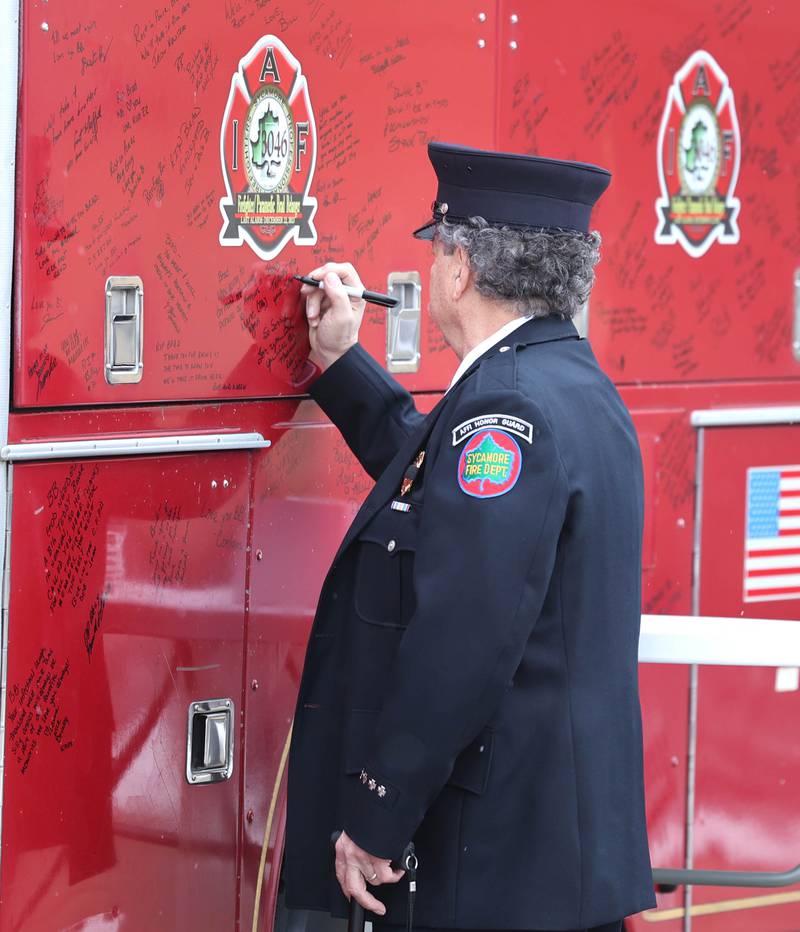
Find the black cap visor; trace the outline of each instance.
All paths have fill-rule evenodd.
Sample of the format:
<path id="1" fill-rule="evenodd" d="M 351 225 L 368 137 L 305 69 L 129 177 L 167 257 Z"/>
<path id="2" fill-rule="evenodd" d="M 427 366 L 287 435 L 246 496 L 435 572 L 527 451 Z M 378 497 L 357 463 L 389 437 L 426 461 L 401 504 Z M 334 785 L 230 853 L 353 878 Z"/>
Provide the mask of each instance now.
<path id="1" fill-rule="evenodd" d="M 434 238 L 438 222 L 437 220 L 433 220 L 413 231 L 412 236 L 417 239 L 430 241 Z"/>

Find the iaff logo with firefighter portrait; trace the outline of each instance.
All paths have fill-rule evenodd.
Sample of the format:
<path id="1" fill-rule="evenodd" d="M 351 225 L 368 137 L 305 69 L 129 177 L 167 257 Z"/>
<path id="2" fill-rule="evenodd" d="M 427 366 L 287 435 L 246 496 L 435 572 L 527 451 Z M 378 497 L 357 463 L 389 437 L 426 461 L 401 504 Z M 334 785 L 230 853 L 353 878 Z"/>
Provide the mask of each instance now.
<path id="1" fill-rule="evenodd" d="M 312 245 L 317 241 L 313 220 L 318 201 L 309 195 L 316 159 L 316 129 L 306 78 L 302 75 L 300 65 L 281 40 L 273 35 L 261 38 L 241 61 L 232 79 L 230 92 L 221 127 L 220 152 L 227 193 L 219 202 L 224 222 L 218 239 L 223 246 L 237 246 L 246 241 L 262 259 L 273 259 L 290 240 L 303 245 Z"/>
<path id="2" fill-rule="evenodd" d="M 655 238 L 658 244 L 680 243 L 690 256 L 697 258 L 703 255 L 716 240 L 725 245 L 739 242 L 737 222 L 741 202 L 733 196 L 739 172 L 741 144 L 733 93 L 726 75 L 710 54 L 702 50 L 694 53 L 676 74 L 669 90 L 660 129 L 658 145 L 658 162 L 661 196 L 656 202 L 658 221 Z"/>

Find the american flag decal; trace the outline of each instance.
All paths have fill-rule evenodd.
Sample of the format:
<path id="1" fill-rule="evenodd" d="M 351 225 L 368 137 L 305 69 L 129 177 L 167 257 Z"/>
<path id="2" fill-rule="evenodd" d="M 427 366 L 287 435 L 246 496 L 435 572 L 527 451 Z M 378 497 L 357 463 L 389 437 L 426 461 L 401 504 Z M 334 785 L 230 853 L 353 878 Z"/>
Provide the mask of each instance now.
<path id="1" fill-rule="evenodd" d="M 800 465 L 749 469 L 747 476 L 747 505 L 744 568 L 744 602 L 790 599 L 800 599 Z"/>

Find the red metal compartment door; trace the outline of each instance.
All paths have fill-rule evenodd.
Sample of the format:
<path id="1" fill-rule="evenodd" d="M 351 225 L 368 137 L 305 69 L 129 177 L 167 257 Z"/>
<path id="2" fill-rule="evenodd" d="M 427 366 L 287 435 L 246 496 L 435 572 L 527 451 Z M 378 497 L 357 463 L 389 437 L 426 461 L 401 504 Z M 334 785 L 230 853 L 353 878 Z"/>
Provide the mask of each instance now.
<path id="1" fill-rule="evenodd" d="M 211 785 L 189 785 L 186 775 L 188 712 L 192 700 L 232 699 L 235 724 L 241 711 L 250 454 L 220 453 L 211 455 L 29 464 L 14 466 L 9 641 L 0 930 L 34 932 L 101 927 L 172 932 L 179 928 L 232 929 L 236 912 L 242 737 L 234 727 L 234 772 L 231 780 Z"/>
<path id="2" fill-rule="evenodd" d="M 729 0 L 699 5 L 682 0 L 650 5 L 630 0 L 580 4 L 566 17 L 559 4 L 518 4 L 502 0 L 500 80 L 498 95 L 498 147 L 596 163 L 612 169 L 613 180 L 592 218 L 604 239 L 597 286 L 591 299 L 589 336 L 604 368 L 618 382 L 651 382 L 796 376 L 800 369 L 792 354 L 793 277 L 800 251 L 798 201 L 800 182 L 796 154 L 800 131 L 796 40 L 800 27 L 800 8 L 796 3 L 770 4 Z M 659 152 L 659 133 L 671 84 L 691 55 L 702 50 L 711 55 L 728 78 L 741 136 L 726 137 L 729 109 L 721 99 L 713 68 L 708 63 L 695 88 L 700 98 L 722 108 L 715 118 L 706 107 L 704 155 L 718 172 L 716 185 L 726 194 L 740 150 L 740 172 L 727 203 L 740 202 L 738 244 L 712 243 L 704 254 L 695 258 L 679 243 L 657 244 L 656 229 L 665 225 L 655 203 L 660 199 L 659 161 L 668 173 L 682 154 L 666 146 L 679 138 L 678 126 Z M 682 86 L 682 105 L 688 107 L 694 87 Z"/>
<path id="3" fill-rule="evenodd" d="M 411 1 L 400 4 L 321 0 L 290 6 L 204 1 L 110 5 L 93 0 L 62 6 L 34 0 L 23 9 L 23 82 L 20 104 L 18 243 L 14 401 L 17 406 L 60 406 L 164 400 L 278 396 L 305 392 L 307 341 L 295 283 L 287 284 L 286 274 L 310 270 L 325 259 L 354 261 L 368 287 L 385 291 L 389 272 L 417 270 L 423 275 L 422 369 L 401 379 L 414 389 L 443 388 L 455 367 L 455 359 L 426 321 L 429 245 L 412 240 L 409 233 L 428 218 L 436 183 L 426 155 L 426 142 L 434 137 L 481 145 L 492 145 L 496 54 L 494 5 Z M 226 174 L 245 170 L 232 164 L 233 138 L 241 141 L 248 110 L 233 76 L 260 37 L 272 35 L 297 61 L 278 57 L 285 76 L 299 68 L 307 83 L 309 100 L 294 115 L 311 125 L 305 141 L 311 162 L 297 153 L 303 173 L 316 161 L 308 195 L 316 200 L 316 246 L 288 243 L 267 262 L 246 242 L 224 246 Z M 109 386 L 104 377 L 105 282 L 108 276 L 140 276 L 144 292 L 142 381 Z M 370 306 L 363 332 L 365 345 L 383 362 L 386 351 L 386 311 Z M 254 65 L 247 71 L 252 91 L 273 80 L 271 71 Z M 229 100 L 239 124 L 225 123 Z"/>
<path id="4" fill-rule="evenodd" d="M 693 432 L 686 412 L 679 409 L 636 409 L 637 399 L 634 392 L 624 400 L 630 405 L 642 452 L 646 514 L 643 546 L 642 611 L 654 614 L 691 613 L 691 548 L 693 496 L 692 469 Z M 685 845 L 687 742 L 689 680 L 687 668 L 669 664 L 641 664 L 639 668 L 640 698 L 642 704 L 647 822 L 651 860 L 654 867 L 683 864 Z M 683 889 L 657 895 L 663 932 L 677 932 L 681 923 L 662 918 L 683 907 Z M 655 914 L 648 911 L 629 923 L 631 929 L 642 930 Z"/>
<path id="5" fill-rule="evenodd" d="M 800 750 L 796 738 L 796 724 L 800 715 L 800 699 L 795 670 L 702 666 L 699 671 L 695 835 L 695 866 L 699 868 L 782 870 L 795 866 L 800 859 L 800 817 L 797 804 L 800 788 Z M 800 428 L 794 427 L 705 428 L 702 485 L 703 500 L 700 587 L 700 614 L 736 617 L 800 619 L 800 586 L 793 588 L 792 561 L 800 562 L 800 526 L 792 500 L 800 500 Z M 693 927 L 723 932 L 783 930 L 800 926 L 800 888 L 768 890 L 694 888 L 694 903 L 710 912 L 693 918 Z"/>

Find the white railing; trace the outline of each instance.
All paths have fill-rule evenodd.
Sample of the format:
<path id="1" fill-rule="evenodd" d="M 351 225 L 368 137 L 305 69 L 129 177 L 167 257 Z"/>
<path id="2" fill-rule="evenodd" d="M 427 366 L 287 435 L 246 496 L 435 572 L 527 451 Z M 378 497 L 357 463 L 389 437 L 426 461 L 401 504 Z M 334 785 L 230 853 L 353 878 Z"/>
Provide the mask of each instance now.
<path id="1" fill-rule="evenodd" d="M 733 617 L 642 615 L 639 655 L 640 662 L 697 665 L 718 665 L 772 667 L 800 667 L 800 621 Z M 653 872 L 654 881 L 662 886 L 697 885 L 773 888 L 793 885 L 800 882 L 800 864 L 784 871 L 697 870 L 690 868 L 656 868 Z"/>
<path id="2" fill-rule="evenodd" d="M 639 661 L 646 663 L 656 663 L 782 667 L 800 666 L 800 621 L 730 617 L 653 615 L 643 615 L 639 648 Z"/>

